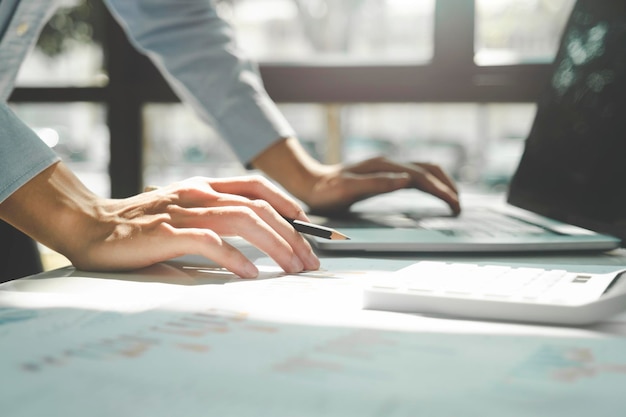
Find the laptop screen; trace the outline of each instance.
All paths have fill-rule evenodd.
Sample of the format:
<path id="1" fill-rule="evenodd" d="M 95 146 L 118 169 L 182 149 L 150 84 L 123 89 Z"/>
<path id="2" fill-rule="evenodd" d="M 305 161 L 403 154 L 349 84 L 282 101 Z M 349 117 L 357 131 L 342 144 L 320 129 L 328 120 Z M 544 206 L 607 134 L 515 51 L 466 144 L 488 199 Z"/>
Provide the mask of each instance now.
<path id="1" fill-rule="evenodd" d="M 521 160 L 510 187 L 508 201 L 512 204 L 552 218 L 611 235 L 626 240 L 626 2 L 610 0 L 579 0 L 572 12 L 563 34 L 548 87 L 537 103 L 537 113 Z"/>

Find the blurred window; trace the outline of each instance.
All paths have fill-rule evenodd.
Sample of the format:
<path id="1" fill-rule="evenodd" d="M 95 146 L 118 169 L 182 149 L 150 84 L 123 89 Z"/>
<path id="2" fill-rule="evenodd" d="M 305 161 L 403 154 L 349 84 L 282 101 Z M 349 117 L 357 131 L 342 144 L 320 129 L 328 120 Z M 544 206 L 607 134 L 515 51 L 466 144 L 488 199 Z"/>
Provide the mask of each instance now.
<path id="1" fill-rule="evenodd" d="M 441 164 L 461 182 L 484 183 L 496 187 L 509 181 L 534 116 L 534 91 L 546 65 L 516 68 L 510 64 L 549 63 L 553 58 L 564 25 L 575 0 L 475 0 L 356 0 L 211 0 L 217 2 L 219 13 L 235 25 L 239 42 L 246 51 L 259 61 L 269 93 L 278 92 L 279 105 L 312 155 L 325 162 L 354 161 L 378 154 L 406 160 L 425 160 Z M 116 58 L 130 67 L 137 64 L 127 45 L 106 50 L 101 46 L 121 35 L 100 0 L 62 0 L 64 6 L 51 20 L 19 73 L 18 85 L 31 88 L 22 90 L 15 108 L 47 140 L 59 136 L 55 148 L 97 192 L 127 194 L 127 175 L 110 181 L 107 175 L 108 164 L 124 164 L 124 169 L 143 177 L 143 184 L 162 184 L 194 175 L 220 176 L 242 174 L 243 168 L 215 130 L 201 122 L 186 106 L 166 102 L 170 97 L 160 79 L 148 78 L 127 112 L 140 114 L 143 143 L 141 160 L 123 157 L 134 153 L 133 147 L 115 147 L 113 162 L 109 156 L 109 129 L 116 139 L 137 136 L 136 126 L 127 126 L 123 117 L 113 117 L 107 131 L 107 106 L 114 102 L 111 98 L 123 96 L 129 79 L 108 81 L 106 65 Z M 507 81 L 493 84 L 475 83 L 485 77 L 485 65 L 491 65 L 486 78 Z M 459 53 L 460 48 L 470 49 L 473 41 L 475 55 Z M 61 104 L 45 104 L 52 93 Z M 120 108 L 109 106 L 111 116 Z M 41 87 L 59 87 L 51 91 Z"/>
<path id="2" fill-rule="evenodd" d="M 343 110 L 344 142 L 342 159 L 352 162 L 379 155 L 383 155 L 405 162 L 431 162 L 439 164 L 460 183 L 486 185 L 489 189 L 499 191 L 508 184 L 523 150 L 523 145 L 534 118 L 535 104 L 503 104 L 497 103 L 477 104 L 471 103 L 447 104 L 431 103 L 409 104 L 390 104 L 346 105 Z"/>
<path id="3" fill-rule="evenodd" d="M 303 62 L 352 64 L 367 62 L 427 62 L 433 55 L 433 29 L 435 0 L 230 0 L 219 0 L 220 14 L 235 24 L 241 46 L 260 62 Z"/>
<path id="4" fill-rule="evenodd" d="M 97 1 L 91 0 L 61 0 L 62 6 L 43 29 L 36 48 L 30 53 L 20 69 L 17 80 L 17 86 L 94 86 L 105 85 L 107 81 L 104 65 L 104 55 L 102 47 L 103 27 L 102 16 L 99 12 L 103 6 Z"/>
<path id="5" fill-rule="evenodd" d="M 49 145 L 91 190 L 104 197 L 108 197 L 110 193 L 110 181 L 108 173 L 109 153 L 109 133 L 106 123 L 106 112 L 103 105 L 96 103 L 75 102 L 77 103 L 23 103 L 11 105 L 17 115 L 29 125 L 40 137 L 44 142 Z"/>
<path id="6" fill-rule="evenodd" d="M 339 106 L 340 119 L 339 134 L 343 138 L 339 149 L 341 161 L 352 162 L 375 156 L 385 156 L 407 162 L 423 161 L 438 163 L 461 183 L 486 185 L 490 189 L 499 191 L 508 184 L 523 150 L 524 141 L 530 130 L 535 111 L 535 104 L 490 104 L 386 103 L 382 104 L 356 104 Z M 188 107 L 178 104 L 150 104 L 144 108 L 144 180 L 146 184 L 164 184 L 194 175 L 216 176 L 239 175 L 246 172 L 228 146 L 215 131 L 206 126 Z M 281 110 L 298 133 L 302 143 L 315 158 L 321 161 L 328 160 L 330 151 L 328 136 L 337 126 L 332 125 L 333 118 L 327 115 L 336 108 L 322 105 L 301 103 L 280 105 Z"/>
<path id="7" fill-rule="evenodd" d="M 545 63 L 552 61 L 557 49 L 562 31 L 576 0 L 476 0 L 475 31 L 475 62 L 479 65 L 501 65 L 540 62 Z"/>
<path id="8" fill-rule="evenodd" d="M 238 161 L 229 147 L 216 132 L 199 119 L 191 109 L 181 104 L 147 104 L 143 110 L 143 129 L 144 133 L 143 150 L 143 173 L 144 185 L 162 185 L 193 176 L 221 177 L 226 176 L 239 175 L 245 172 L 244 168 Z"/>

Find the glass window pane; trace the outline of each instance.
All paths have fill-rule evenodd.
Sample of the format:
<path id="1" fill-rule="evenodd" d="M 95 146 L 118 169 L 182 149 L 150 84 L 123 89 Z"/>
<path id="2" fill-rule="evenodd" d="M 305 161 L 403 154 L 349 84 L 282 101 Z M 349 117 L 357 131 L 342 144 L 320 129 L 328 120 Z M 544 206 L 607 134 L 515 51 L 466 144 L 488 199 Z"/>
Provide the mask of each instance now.
<path id="1" fill-rule="evenodd" d="M 402 161 L 421 161 L 439 164 L 460 183 L 485 186 L 491 189 L 498 189 L 507 185 L 521 155 L 525 138 L 530 130 L 535 111 L 535 104 L 439 104 L 426 103 L 422 104 L 373 104 L 345 106 L 342 112 L 343 142 L 343 161 L 352 162 L 379 155 L 383 155 Z"/>
<path id="2" fill-rule="evenodd" d="M 281 62 L 364 63 L 426 62 L 431 58 L 433 43 L 434 0 L 223 0 L 219 0 L 220 13 L 236 25 L 240 45 L 260 62 Z"/>
<path id="3" fill-rule="evenodd" d="M 535 104 L 485 104 L 463 103 L 439 104 L 429 103 L 411 104 L 389 103 L 379 104 L 329 105 L 310 103 L 280 105 L 281 110 L 293 126 L 305 148 L 319 161 L 327 161 L 332 145 L 328 139 L 339 128 L 341 161 L 350 163 L 381 155 L 402 161 L 421 161 L 437 163 L 462 184 L 500 190 L 508 184 L 523 150 L 524 143 L 535 115 Z M 242 174 L 246 171 L 217 133 L 197 118 L 191 110 L 181 104 L 150 104 L 143 109 L 146 134 L 144 145 L 144 184 L 161 185 L 196 175 L 221 177 Z M 334 114 L 338 106 L 338 119 Z"/>
<path id="4" fill-rule="evenodd" d="M 17 86 L 95 86 L 106 85 L 107 77 L 105 73 L 102 45 L 102 5 L 100 1 L 92 0 L 62 0 L 62 6 L 43 29 L 36 47 L 29 54 L 20 69 L 16 82 Z"/>
<path id="5" fill-rule="evenodd" d="M 66 103 L 62 104 L 50 103 L 38 104 L 12 104 L 12 109 L 51 147 L 74 172 L 89 189 L 101 196 L 106 197 L 110 196 L 110 179 L 108 173 L 108 166 L 110 158 L 109 147 L 109 133 L 106 123 L 106 113 L 104 105 L 93 103 Z"/>
<path id="6" fill-rule="evenodd" d="M 328 152 L 328 138 L 327 110 L 327 106 L 319 104 L 307 104 L 279 104 L 279 108 L 296 132 L 300 141 L 308 152 L 315 158 L 320 161 L 326 161 Z"/>
<path id="7" fill-rule="evenodd" d="M 219 137 L 218 133 L 198 118 L 192 110 L 181 104 L 150 104 L 145 106 L 143 110 L 144 135 L 144 168 L 143 173 L 144 185 L 163 185 L 197 175 L 201 176 L 218 177 L 238 175 L 246 172 L 227 144 Z"/>
<path id="8" fill-rule="evenodd" d="M 479 65 L 497 65 L 542 62 L 551 62 L 555 56 L 562 31 L 576 0 L 476 0 L 475 53 L 475 62 Z"/>

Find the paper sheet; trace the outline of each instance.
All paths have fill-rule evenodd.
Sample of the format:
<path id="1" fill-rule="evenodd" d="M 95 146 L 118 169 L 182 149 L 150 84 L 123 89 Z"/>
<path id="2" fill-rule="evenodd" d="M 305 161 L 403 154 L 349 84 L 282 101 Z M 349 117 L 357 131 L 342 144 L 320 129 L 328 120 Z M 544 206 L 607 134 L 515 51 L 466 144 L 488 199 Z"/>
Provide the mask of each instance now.
<path id="1" fill-rule="evenodd" d="M 332 261 L 325 263 L 321 271 L 287 276 L 274 265 L 261 259 L 262 276 L 256 280 L 242 280 L 204 265 L 178 265 L 175 272 L 169 266 L 146 270 L 128 280 L 121 275 L 110 278 L 68 270 L 67 277 L 44 276 L 27 283 L 21 282 L 0 291 L 0 372 L 3 382 L 0 397 L 1 414 L 13 417 L 50 415 L 73 416 L 290 416 L 390 417 L 423 415 L 468 416 L 621 416 L 626 408 L 626 339 L 593 329 L 575 329 L 439 319 L 412 315 L 360 309 L 360 285 L 402 265 Z M 359 264 L 363 269 L 346 267 Z"/>
<path id="2" fill-rule="evenodd" d="M 301 325 L 256 319 L 254 313 L 210 306 L 194 311 L 157 310 L 104 320 L 88 320 L 52 335 L 32 335 L 2 341 L 0 364 L 5 385 L 0 393 L 3 415 L 18 416 L 62 415 L 67 416 L 170 416 L 174 415 L 195 416 L 217 415 L 238 416 L 413 416 L 422 412 L 426 415 L 560 416 L 619 415 L 626 405 L 623 391 L 626 381 L 626 340 L 614 338 L 527 336 L 484 334 L 416 333 L 354 327 Z M 2 326 L 15 326 L 17 321 L 42 320 L 49 310 L 33 316 L 12 314 L 14 321 L 4 321 Z"/>

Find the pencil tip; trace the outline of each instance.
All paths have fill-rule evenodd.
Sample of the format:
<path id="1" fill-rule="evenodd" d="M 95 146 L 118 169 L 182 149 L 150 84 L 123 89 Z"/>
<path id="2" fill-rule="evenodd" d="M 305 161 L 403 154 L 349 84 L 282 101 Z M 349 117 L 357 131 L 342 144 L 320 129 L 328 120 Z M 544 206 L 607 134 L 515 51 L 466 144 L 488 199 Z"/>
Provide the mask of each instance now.
<path id="1" fill-rule="evenodd" d="M 348 236 L 336 231 L 333 231 L 331 238 L 334 240 L 350 240 L 350 236 L 349 238 Z"/>

